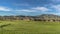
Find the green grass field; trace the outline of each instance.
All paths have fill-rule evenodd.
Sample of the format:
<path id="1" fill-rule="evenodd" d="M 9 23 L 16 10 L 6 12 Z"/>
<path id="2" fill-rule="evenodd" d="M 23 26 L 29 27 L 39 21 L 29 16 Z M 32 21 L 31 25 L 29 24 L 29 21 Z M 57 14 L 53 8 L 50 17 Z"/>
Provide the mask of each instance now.
<path id="1" fill-rule="evenodd" d="M 60 34 L 60 23 L 58 22 L 46 22 L 34 21 L 28 21 L 30 22 L 26 21 L 0 21 L 0 34 Z M 11 25 L 6 25 L 9 24 Z"/>

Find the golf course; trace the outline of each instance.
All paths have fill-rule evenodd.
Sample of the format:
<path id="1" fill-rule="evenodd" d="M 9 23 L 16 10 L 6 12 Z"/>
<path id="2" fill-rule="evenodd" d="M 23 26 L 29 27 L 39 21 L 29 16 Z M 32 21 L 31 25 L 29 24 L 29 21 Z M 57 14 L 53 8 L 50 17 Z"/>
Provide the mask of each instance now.
<path id="1" fill-rule="evenodd" d="M 38 21 L 24 21 L 20 20 L 22 21 L 0 21 L 0 34 L 60 34 L 60 22 L 50 22 Z"/>

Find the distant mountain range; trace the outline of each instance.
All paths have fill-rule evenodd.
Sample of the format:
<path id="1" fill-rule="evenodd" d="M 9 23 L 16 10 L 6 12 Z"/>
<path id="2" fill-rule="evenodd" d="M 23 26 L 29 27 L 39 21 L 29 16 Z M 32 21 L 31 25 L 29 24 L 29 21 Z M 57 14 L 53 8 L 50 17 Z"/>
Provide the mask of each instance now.
<path id="1" fill-rule="evenodd" d="M 48 18 L 46 17 L 51 18 L 60 18 L 60 16 L 51 14 L 43 14 L 37 17 L 43 17 Z"/>
<path id="2" fill-rule="evenodd" d="M 41 14 L 43 15 L 33 16 L 25 16 L 21 15 L 13 16 L 0 16 L 0 20 L 29 20 L 40 21 L 60 21 L 60 16 L 51 14 Z"/>

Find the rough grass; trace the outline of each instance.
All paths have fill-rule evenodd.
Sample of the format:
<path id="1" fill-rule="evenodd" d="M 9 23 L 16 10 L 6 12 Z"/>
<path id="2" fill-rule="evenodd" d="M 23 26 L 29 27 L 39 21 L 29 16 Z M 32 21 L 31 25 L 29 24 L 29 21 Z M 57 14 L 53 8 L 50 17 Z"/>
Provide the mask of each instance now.
<path id="1" fill-rule="evenodd" d="M 0 30 L 0 34 L 60 34 L 60 23 L 58 22 L 46 22 L 34 21 L 0 21 Z M 5 26 L 2 25 L 6 25 L 8 26 Z M 4 26 L 2 27 L 1 29 L 1 26 Z M 9 25 L 6 24 L 11 24 Z"/>

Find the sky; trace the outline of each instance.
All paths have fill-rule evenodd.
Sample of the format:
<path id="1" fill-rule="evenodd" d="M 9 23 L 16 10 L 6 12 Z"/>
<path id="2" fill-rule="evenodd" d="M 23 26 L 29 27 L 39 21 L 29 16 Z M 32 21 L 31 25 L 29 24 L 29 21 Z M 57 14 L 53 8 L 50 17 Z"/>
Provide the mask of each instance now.
<path id="1" fill-rule="evenodd" d="M 5 15 L 23 15 L 34 16 L 44 14 L 51 14 L 60 15 L 60 0 L 0 0 L 0 15 L 4 16 Z"/>

